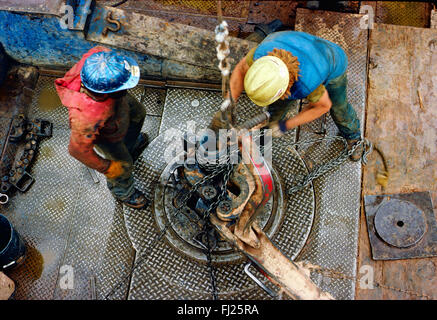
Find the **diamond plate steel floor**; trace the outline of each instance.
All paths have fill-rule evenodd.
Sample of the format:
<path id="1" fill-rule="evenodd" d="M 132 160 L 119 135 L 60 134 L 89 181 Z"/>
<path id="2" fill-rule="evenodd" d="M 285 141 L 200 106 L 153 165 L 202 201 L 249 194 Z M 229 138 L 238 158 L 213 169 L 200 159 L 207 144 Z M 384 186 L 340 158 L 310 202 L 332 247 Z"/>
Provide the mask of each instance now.
<path id="1" fill-rule="evenodd" d="M 49 111 L 39 106 L 39 97 L 43 89 L 55 93 L 53 84 L 54 78 L 40 76 L 28 115 L 30 119 L 37 118 L 46 119 L 54 123 L 53 137 L 42 141 L 31 173 L 37 180 L 26 194 L 16 194 L 5 209 L 7 216 L 27 243 L 28 253 L 25 264 L 11 271 L 9 275 L 17 284 L 16 299 L 103 299 L 119 282 L 123 278 L 129 275 L 135 256 L 135 252 L 127 235 L 124 220 L 122 206 L 116 202 L 106 187 L 105 177 L 97 172 L 99 183 L 94 182 L 86 167 L 74 159 L 68 154 L 69 133 L 67 109 L 61 106 Z M 146 101 L 145 106 L 152 114 L 148 113 L 142 130 L 148 132 L 152 140 L 157 135 L 160 123 L 160 115 L 147 105 L 152 103 Z M 64 274 L 59 272 L 62 266 L 71 266 L 74 274 L 74 284 L 72 289 L 61 289 L 60 283 Z M 127 299 L 129 283 L 123 283 L 111 299 Z M 130 93 L 141 101 L 144 94 L 144 87 L 137 87 Z M 158 107 L 155 100 L 153 107 Z"/>

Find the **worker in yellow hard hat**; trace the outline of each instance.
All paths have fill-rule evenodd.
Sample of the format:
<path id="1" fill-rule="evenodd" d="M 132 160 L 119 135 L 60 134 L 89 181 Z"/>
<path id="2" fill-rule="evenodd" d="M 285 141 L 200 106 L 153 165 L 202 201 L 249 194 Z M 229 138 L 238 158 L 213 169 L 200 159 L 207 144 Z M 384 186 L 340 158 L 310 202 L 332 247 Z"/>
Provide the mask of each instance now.
<path id="1" fill-rule="evenodd" d="M 244 90 L 249 98 L 258 106 L 267 107 L 271 117 L 269 126 L 273 131 L 273 137 L 282 136 L 286 131 L 314 120 L 329 112 L 340 133 L 347 141 L 350 148 L 361 139 L 360 122 L 353 108 L 347 101 L 347 79 L 346 75 L 347 63 L 347 56 L 341 47 L 324 39 L 302 32 L 290 31 L 271 32 L 258 46 L 254 48 L 235 66 L 230 79 L 231 92 L 235 102 Z M 290 119 L 284 118 L 293 105 L 292 100 L 306 99 L 310 102 L 309 107 Z M 364 152 L 361 144 L 351 156 L 351 160 L 358 161 Z"/>

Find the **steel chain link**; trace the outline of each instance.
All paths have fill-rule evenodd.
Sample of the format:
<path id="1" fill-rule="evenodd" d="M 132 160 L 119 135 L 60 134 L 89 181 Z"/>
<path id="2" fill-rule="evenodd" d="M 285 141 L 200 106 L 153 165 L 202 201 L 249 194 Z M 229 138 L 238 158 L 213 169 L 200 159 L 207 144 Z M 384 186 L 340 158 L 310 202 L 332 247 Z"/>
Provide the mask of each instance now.
<path id="1" fill-rule="evenodd" d="M 326 173 L 338 167 L 343 163 L 355 152 L 357 148 L 363 145 L 364 150 L 361 158 L 364 165 L 367 163 L 367 158 L 368 154 L 372 151 L 372 143 L 368 140 L 364 138 L 359 140 L 349 149 L 346 139 L 340 136 L 333 136 L 331 137 L 324 137 L 313 139 L 305 140 L 292 144 L 292 146 L 300 146 L 308 144 L 312 144 L 320 142 L 327 141 L 338 140 L 344 142 L 344 148 L 338 157 L 333 159 L 329 161 L 323 165 L 319 166 L 315 169 L 307 174 L 302 180 L 302 181 L 288 190 L 289 195 L 301 190 L 313 181 Z"/>

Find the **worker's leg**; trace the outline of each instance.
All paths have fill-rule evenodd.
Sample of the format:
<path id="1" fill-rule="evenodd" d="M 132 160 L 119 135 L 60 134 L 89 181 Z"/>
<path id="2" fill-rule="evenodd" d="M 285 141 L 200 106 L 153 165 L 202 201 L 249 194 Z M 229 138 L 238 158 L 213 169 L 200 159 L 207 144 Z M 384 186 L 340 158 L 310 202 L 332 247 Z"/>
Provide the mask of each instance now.
<path id="1" fill-rule="evenodd" d="M 98 152 L 102 154 L 106 159 L 111 160 L 122 161 L 128 164 L 125 173 L 121 176 L 117 178 L 113 179 L 107 179 L 107 185 L 114 197 L 122 201 L 127 199 L 132 196 L 135 191 L 134 184 L 134 180 L 132 175 L 133 169 L 133 161 L 127 147 L 124 142 L 111 143 L 107 142 L 103 142 L 95 146 Z"/>
<path id="2" fill-rule="evenodd" d="M 352 106 L 347 102 L 347 76 L 346 73 L 330 81 L 326 87 L 330 98 L 332 102 L 332 106 L 330 110 L 330 113 L 334 122 L 340 131 L 340 135 L 349 140 L 359 139 L 361 137 L 360 126 L 360 122 Z"/>
<path id="3" fill-rule="evenodd" d="M 130 119 L 129 127 L 126 135 L 124 138 L 124 142 L 134 162 L 139 155 L 144 149 L 144 144 L 148 144 L 144 140 L 144 136 L 140 135 L 146 114 L 145 108 L 132 97 L 129 101 L 129 105 Z"/>

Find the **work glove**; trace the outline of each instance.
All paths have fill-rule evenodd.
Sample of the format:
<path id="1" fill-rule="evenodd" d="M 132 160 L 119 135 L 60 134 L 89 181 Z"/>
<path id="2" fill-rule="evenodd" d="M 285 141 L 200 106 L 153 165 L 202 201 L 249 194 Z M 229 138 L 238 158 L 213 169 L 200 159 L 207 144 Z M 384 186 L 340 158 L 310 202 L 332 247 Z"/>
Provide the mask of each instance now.
<path id="1" fill-rule="evenodd" d="M 285 123 L 285 121 L 274 121 L 269 124 L 269 129 L 273 130 L 272 131 L 272 136 L 275 138 L 279 138 L 283 136 L 286 132 L 287 131 Z"/>
<path id="2" fill-rule="evenodd" d="M 221 129 L 227 129 L 228 124 L 227 124 L 226 120 L 232 116 L 228 113 L 225 113 L 228 111 L 223 112 L 219 110 L 219 111 L 216 112 L 211 121 L 208 127 L 210 129 L 217 133 Z"/>
<path id="3" fill-rule="evenodd" d="M 108 179 L 115 179 L 121 176 L 127 172 L 129 164 L 127 162 L 121 161 L 112 161 L 111 160 L 110 165 L 104 174 Z"/>

